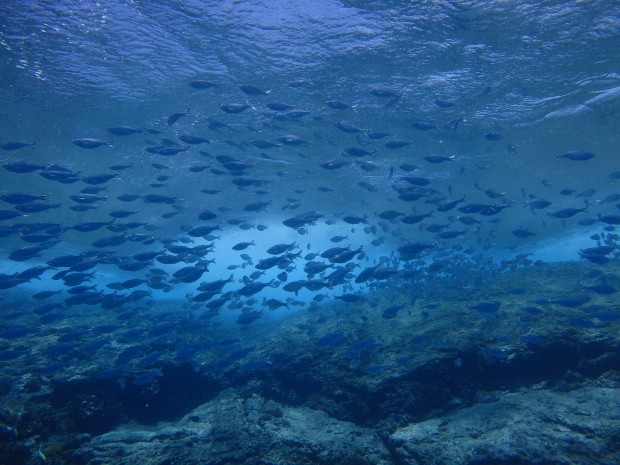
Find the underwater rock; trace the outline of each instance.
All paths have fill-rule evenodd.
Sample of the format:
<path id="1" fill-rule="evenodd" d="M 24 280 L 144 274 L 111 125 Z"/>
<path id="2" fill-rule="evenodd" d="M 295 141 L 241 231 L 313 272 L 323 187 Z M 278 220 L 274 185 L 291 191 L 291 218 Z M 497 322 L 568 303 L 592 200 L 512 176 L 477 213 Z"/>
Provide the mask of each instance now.
<path id="1" fill-rule="evenodd" d="M 230 463 L 243 464 L 290 463 L 313 465 L 335 463 L 388 465 L 393 463 L 388 451 L 375 431 L 358 427 L 350 423 L 334 420 L 324 413 L 304 407 L 286 407 L 271 401 L 266 401 L 257 395 L 251 395 L 245 398 L 229 388 L 211 401 L 193 410 L 178 421 L 160 425 L 156 432 L 150 428 L 136 425 L 126 426 L 94 438 L 77 451 L 74 456 L 102 465 L 118 463 L 118 457 L 122 456 L 126 465 L 150 463 L 151 457 L 158 457 L 158 463 Z"/>
<path id="2" fill-rule="evenodd" d="M 620 424 L 620 399 L 613 388 L 591 386 L 569 392 L 527 391 L 508 393 L 494 401 L 463 409 L 447 416 L 409 425 L 396 431 L 389 439 L 390 447 L 400 459 L 399 463 L 434 465 L 449 463 L 455 465 L 482 463 L 504 464 L 509 463 L 548 463 L 572 465 L 593 464 L 610 465 L 619 463 L 620 452 L 614 444 Z"/>

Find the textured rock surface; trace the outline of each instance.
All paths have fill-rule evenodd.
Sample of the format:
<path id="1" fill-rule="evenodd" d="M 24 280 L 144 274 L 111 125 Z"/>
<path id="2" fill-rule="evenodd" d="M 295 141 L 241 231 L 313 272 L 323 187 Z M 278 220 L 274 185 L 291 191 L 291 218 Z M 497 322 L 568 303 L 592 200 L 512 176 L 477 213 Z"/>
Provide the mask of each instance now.
<path id="1" fill-rule="evenodd" d="M 94 438 L 86 444 L 74 455 L 73 461 L 101 465 L 122 464 L 126 465 L 161 464 L 277 464 L 282 463 L 309 464 L 391 464 L 389 452 L 376 433 L 372 430 L 360 428 L 350 423 L 337 421 L 320 412 L 305 408 L 284 407 L 256 396 L 245 399 L 228 390 L 210 402 L 196 409 L 177 422 L 158 425 L 155 429 L 141 426 L 127 426 Z"/>
<path id="2" fill-rule="evenodd" d="M 405 465 L 433 465 L 516 464 L 617 465 L 620 461 L 620 393 L 616 387 L 588 387 L 569 392 L 562 393 L 545 390 L 508 393 L 490 402 L 463 409 L 441 418 L 436 418 L 399 429 L 389 439 L 390 447 Z"/>

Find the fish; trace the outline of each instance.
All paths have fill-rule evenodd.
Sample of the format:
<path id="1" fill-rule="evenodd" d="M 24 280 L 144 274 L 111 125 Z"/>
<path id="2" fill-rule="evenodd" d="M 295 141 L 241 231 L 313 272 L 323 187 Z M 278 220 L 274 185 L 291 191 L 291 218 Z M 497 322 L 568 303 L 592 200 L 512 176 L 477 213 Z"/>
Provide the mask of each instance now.
<path id="1" fill-rule="evenodd" d="M 484 138 L 489 141 L 498 141 L 503 139 L 503 135 L 497 132 L 489 132 L 484 135 Z"/>
<path id="2" fill-rule="evenodd" d="M 266 252 L 271 255 L 280 255 L 282 254 L 290 251 L 297 247 L 297 244 L 298 243 L 294 242 L 289 244 L 283 243 L 274 245 L 268 248 Z"/>
<path id="3" fill-rule="evenodd" d="M 101 174 L 86 176 L 81 178 L 81 181 L 87 184 L 93 185 L 97 185 L 105 183 L 112 179 L 118 178 L 120 174 L 116 173 L 105 173 Z"/>
<path id="4" fill-rule="evenodd" d="M 445 100 L 437 99 L 433 101 L 434 104 L 441 108 L 451 108 L 457 105 L 454 102 Z"/>
<path id="5" fill-rule="evenodd" d="M 142 129 L 136 128 L 129 126 L 115 126 L 107 129 L 108 132 L 113 135 L 124 136 L 142 133 L 144 132 Z"/>
<path id="6" fill-rule="evenodd" d="M 587 151 L 571 151 L 561 154 L 557 154 L 555 159 L 564 159 L 574 161 L 586 161 L 594 158 L 595 154 Z"/>
<path id="7" fill-rule="evenodd" d="M 251 142 L 254 146 L 260 149 L 266 150 L 274 148 L 281 146 L 281 144 L 262 139 L 256 139 Z"/>
<path id="8" fill-rule="evenodd" d="M 429 217 L 432 216 L 432 212 L 429 212 L 425 214 L 410 215 L 404 216 L 401 218 L 401 222 L 407 224 L 416 224 L 420 222 L 424 219 Z"/>
<path id="9" fill-rule="evenodd" d="M 238 88 L 243 92 L 248 95 L 256 96 L 259 95 L 269 95 L 271 92 L 271 90 L 265 91 L 255 86 L 251 85 L 239 85 Z"/>
<path id="10" fill-rule="evenodd" d="M 270 109 L 274 111 L 281 112 L 293 110 L 296 106 L 277 102 L 271 102 L 273 103 L 269 103 L 265 106 Z"/>
<path id="11" fill-rule="evenodd" d="M 585 212 L 587 209 L 587 205 L 586 207 L 579 209 L 581 208 L 567 208 L 563 209 L 553 212 L 548 213 L 548 216 L 561 219 L 564 219 L 572 217 L 579 213 Z"/>
<path id="12" fill-rule="evenodd" d="M 436 125 L 426 121 L 420 120 L 413 120 L 415 121 L 411 122 L 411 126 L 415 129 L 423 131 L 428 131 L 433 129 L 437 129 Z"/>
<path id="13" fill-rule="evenodd" d="M 196 145 L 205 143 L 209 144 L 213 142 L 209 139 L 202 137 L 188 134 L 184 134 L 179 136 L 179 139 L 184 142 L 189 144 Z"/>
<path id="14" fill-rule="evenodd" d="M 423 157 L 427 162 L 435 164 L 444 163 L 442 162 L 450 161 L 455 159 L 454 155 L 450 156 L 434 155 L 428 155 Z"/>
<path id="15" fill-rule="evenodd" d="M 360 147 L 349 147 L 344 149 L 344 153 L 351 156 L 357 157 L 361 157 L 370 155 L 377 152 L 375 151 L 377 150 L 372 150 L 370 151 Z"/>
<path id="16" fill-rule="evenodd" d="M 33 163 L 22 161 L 16 161 L 14 162 L 3 163 L 3 167 L 8 171 L 16 173 L 28 173 L 36 171 L 45 169 L 45 166 Z"/>
<path id="17" fill-rule="evenodd" d="M 285 145 L 294 146 L 307 145 L 308 141 L 296 135 L 290 134 L 283 136 L 277 138 L 278 141 Z"/>
<path id="18" fill-rule="evenodd" d="M 239 251 L 244 250 L 250 246 L 255 245 L 255 242 L 253 241 L 249 242 L 241 242 L 236 244 L 231 248 L 234 250 Z"/>
<path id="19" fill-rule="evenodd" d="M 386 220 L 392 220 L 404 215 L 405 213 L 406 212 L 391 210 L 387 210 L 378 214 L 379 217 Z"/>
<path id="20" fill-rule="evenodd" d="M 202 90 L 203 90 L 218 86 L 219 85 L 215 83 L 210 81 L 202 80 L 195 80 L 190 82 L 187 84 L 195 89 Z"/>
<path id="21" fill-rule="evenodd" d="M 397 149 L 413 144 L 413 142 L 411 141 L 395 140 L 389 140 L 391 141 L 386 141 L 384 144 L 385 147 L 389 149 Z"/>
<path id="22" fill-rule="evenodd" d="M 249 103 L 224 103 L 220 105 L 220 109 L 226 113 L 233 114 L 238 114 L 243 112 L 248 109 L 253 108 Z M 228 128 L 228 125 L 223 126 Z"/>
<path id="23" fill-rule="evenodd" d="M 188 115 L 190 110 L 189 109 L 182 111 L 173 113 L 168 116 L 167 121 L 167 126 L 171 126 L 177 122 L 181 117 Z"/>
<path id="24" fill-rule="evenodd" d="M 296 230 L 303 227 L 303 226 L 315 224 L 317 220 L 323 217 L 323 215 L 317 212 L 307 212 L 285 220 L 281 222 L 286 226 Z"/>
<path id="25" fill-rule="evenodd" d="M 111 141 L 103 141 L 98 139 L 92 138 L 78 138 L 72 140 L 72 143 L 82 148 L 88 149 L 92 149 L 100 147 L 105 145 L 106 146 L 112 147 Z"/>
<path id="26" fill-rule="evenodd" d="M 335 170 L 343 167 L 349 164 L 348 163 L 347 161 L 343 159 L 330 159 L 320 164 L 319 166 L 326 169 L 331 170 Z"/>
<path id="27" fill-rule="evenodd" d="M 351 133 L 349 134 L 365 132 L 364 131 L 364 130 L 356 126 L 349 122 L 345 121 L 339 121 L 335 123 L 335 126 L 342 131 L 346 133 Z"/>
<path id="28" fill-rule="evenodd" d="M 7 193 L 0 196 L 0 199 L 8 203 L 16 205 L 20 204 L 29 203 L 39 200 L 46 200 L 48 196 L 47 194 L 42 195 L 23 193 Z"/>
<path id="29" fill-rule="evenodd" d="M 350 105 L 345 103 L 345 102 L 338 100 L 331 100 L 325 102 L 327 106 L 334 109 L 341 110 L 353 109 L 355 106 Z"/>
<path id="30" fill-rule="evenodd" d="M 34 147 L 36 143 L 36 142 L 29 143 L 21 142 L 5 142 L 7 143 L 0 144 L 0 148 L 7 151 L 11 151 L 20 149 L 26 147 Z"/>
<path id="31" fill-rule="evenodd" d="M 244 286 L 237 291 L 239 295 L 247 297 L 258 293 L 266 287 L 273 287 L 275 281 L 273 280 L 267 283 L 263 282 L 253 282 Z"/>

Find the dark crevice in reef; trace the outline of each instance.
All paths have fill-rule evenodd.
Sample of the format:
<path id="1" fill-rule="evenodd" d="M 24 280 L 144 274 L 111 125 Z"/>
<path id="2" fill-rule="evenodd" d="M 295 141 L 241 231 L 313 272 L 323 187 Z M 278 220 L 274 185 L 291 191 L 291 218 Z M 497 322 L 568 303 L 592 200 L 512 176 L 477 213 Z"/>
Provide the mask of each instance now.
<path id="1" fill-rule="evenodd" d="M 360 426 L 377 428 L 384 433 L 414 421 L 419 421 L 484 400 L 484 391 L 511 390 L 545 381 L 549 386 L 561 389 L 585 378 L 593 378 L 620 365 L 620 349 L 599 342 L 581 345 L 560 339 L 562 343 L 539 346 L 504 360 L 494 360 L 477 350 L 461 353 L 447 353 L 445 357 L 428 363 L 401 376 L 387 379 L 374 385 L 359 382 L 359 375 L 344 364 L 331 365 L 319 354 L 294 357 L 283 354 L 273 354 L 272 363 L 257 369 L 233 368 L 221 376 L 197 373 L 190 365 L 164 365 L 156 382 L 143 385 L 133 385 L 131 376 L 57 383 L 49 401 L 55 410 L 64 412 L 65 430 L 99 435 L 126 421 L 148 424 L 176 419 L 213 398 L 226 387 L 236 388 L 243 398 L 256 394 L 266 399 L 292 406 L 304 405 L 322 411 L 339 420 L 349 421 Z"/>
<path id="2" fill-rule="evenodd" d="M 173 420 L 183 415 L 197 406 L 208 401 L 217 395 L 222 390 L 222 384 L 212 376 L 200 375 L 193 371 L 190 365 L 167 365 L 162 367 L 162 373 L 154 384 L 133 385 L 131 377 L 116 377 L 104 380 L 98 379 L 59 383 L 55 385 L 50 401 L 53 407 L 63 411 L 66 417 L 68 431 L 95 434 L 101 434 L 128 420 L 146 424 Z"/>

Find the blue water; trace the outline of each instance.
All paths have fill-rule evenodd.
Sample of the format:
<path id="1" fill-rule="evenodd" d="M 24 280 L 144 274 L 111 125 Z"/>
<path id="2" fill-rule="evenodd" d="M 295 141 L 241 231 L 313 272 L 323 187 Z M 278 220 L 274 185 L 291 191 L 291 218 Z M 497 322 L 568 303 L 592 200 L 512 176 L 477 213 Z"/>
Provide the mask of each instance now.
<path id="1" fill-rule="evenodd" d="M 76 375 L 56 360 L 79 360 L 83 350 L 96 354 L 80 374 L 102 380 L 133 376 L 134 386 L 147 386 L 163 377 L 161 363 L 191 363 L 196 371 L 223 372 L 244 362 L 252 369 L 272 365 L 270 349 L 298 337 L 311 346 L 341 352 L 343 363 L 371 379 L 405 370 L 418 357 L 401 350 L 384 357 L 383 348 L 401 345 L 400 330 L 438 319 L 434 310 L 455 302 L 471 312 L 452 312 L 454 335 L 436 327 L 406 339 L 440 352 L 455 346 L 456 335 L 469 327 L 472 310 L 478 323 L 500 324 L 507 308 L 521 311 L 518 333 L 509 340 L 538 346 L 546 340 L 529 320 L 561 298 L 592 294 L 592 308 L 556 315 L 568 328 L 598 328 L 604 337 L 617 314 L 600 309 L 614 300 L 600 284 L 614 285 L 620 215 L 620 119 L 620 7 L 616 1 L 568 2 L 458 2 L 224 1 L 66 2 L 20 1 L 0 3 L 0 165 L 0 290 L 2 363 L 63 381 Z M 480 349 L 485 356 L 503 363 L 513 354 L 499 335 Z M 275 244 L 291 244 L 288 257 L 263 272 L 255 265 L 274 256 L 266 251 Z M 339 263 L 319 256 L 333 246 L 360 252 Z M 201 283 L 229 280 L 209 298 L 195 300 Z M 317 213 L 315 220 L 294 229 L 282 222 L 309 212 Z M 80 257 L 81 269 L 46 264 L 60 256 Z M 145 251 L 177 258 L 176 264 L 134 258 Z M 172 275 L 186 266 L 203 273 L 187 283 Z M 502 301 L 501 310 L 476 312 L 476 304 Z M 386 272 L 363 281 L 359 274 L 373 266 Z M 83 281 L 63 281 L 63 273 L 88 272 Z M 328 266 L 313 275 L 303 268 L 314 260 Z M 303 337 L 291 329 L 299 320 L 312 327 Z M 212 233 L 198 236 L 187 233 L 198 226 L 214 226 Z M 80 224 L 105 221 L 100 229 L 85 233 Z M 407 255 L 403 247 L 420 243 L 425 250 Z M 41 196 L 29 201 L 11 200 L 14 193 Z M 120 243 L 97 247 L 97 240 L 112 237 Z M 242 291 L 252 283 L 267 284 L 261 291 Z M 41 247 L 22 261 L 23 247 Z M 246 105 L 241 112 L 225 111 L 228 104 Z M 167 196 L 167 203 L 149 201 L 149 195 Z M 584 254 L 583 249 L 606 246 L 609 250 Z M 118 135 L 118 126 L 131 127 L 130 135 Z M 244 169 L 230 169 L 225 162 L 244 163 Z M 94 139 L 98 147 L 86 148 L 82 139 Z M 344 324 L 356 311 L 365 317 Z M 251 243 L 244 251 L 232 248 L 241 242 Z M 188 134 L 207 140 L 189 143 Z"/>

